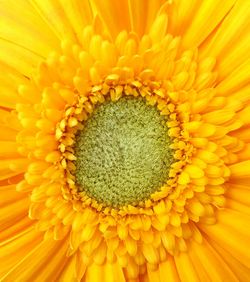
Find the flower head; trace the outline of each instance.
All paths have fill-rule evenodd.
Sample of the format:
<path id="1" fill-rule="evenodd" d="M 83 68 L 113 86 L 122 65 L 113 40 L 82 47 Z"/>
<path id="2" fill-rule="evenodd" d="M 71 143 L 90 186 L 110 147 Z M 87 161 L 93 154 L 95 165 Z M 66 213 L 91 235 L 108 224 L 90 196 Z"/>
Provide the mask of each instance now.
<path id="1" fill-rule="evenodd" d="M 249 127 L 248 114 L 250 107 L 249 80 L 248 37 L 250 7 L 248 1 L 194 1 L 191 6 L 187 1 L 45 1 L 39 0 L 27 2 L 19 0 L 2 4 L 4 26 L 0 28 L 0 62 L 3 72 L 0 77 L 3 90 L 0 96 L 1 131 L 0 150 L 2 207 L 0 256 L 3 263 L 0 272 L 4 281 L 31 281 L 36 278 L 40 281 L 127 281 L 134 278 L 143 281 L 165 281 L 166 277 L 175 281 L 246 280 L 249 276 L 249 255 L 247 251 L 249 212 Z"/>

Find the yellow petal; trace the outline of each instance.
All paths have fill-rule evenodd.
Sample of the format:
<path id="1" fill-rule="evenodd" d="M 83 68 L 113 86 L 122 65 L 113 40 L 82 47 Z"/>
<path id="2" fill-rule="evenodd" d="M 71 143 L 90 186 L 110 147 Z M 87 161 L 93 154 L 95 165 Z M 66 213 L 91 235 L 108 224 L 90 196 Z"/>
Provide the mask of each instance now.
<path id="1" fill-rule="evenodd" d="M 108 29 L 113 38 L 120 32 L 123 30 L 131 30 L 131 25 L 130 21 L 129 12 L 128 1 L 122 0 L 118 2 L 115 0 L 111 0 L 107 2 L 95 0 L 91 1 L 92 8 L 97 11 L 104 23 Z"/>
<path id="2" fill-rule="evenodd" d="M 225 0 L 222 1 L 218 0 L 208 0 L 201 2 L 199 7 L 196 6 L 196 12 L 192 19 L 190 26 L 187 27 L 185 33 L 183 37 L 183 45 L 185 49 L 196 46 L 199 46 L 203 41 L 216 27 L 223 19 L 230 9 L 231 9 L 235 2 L 235 0 L 229 0 L 231 1 Z"/>
<path id="3" fill-rule="evenodd" d="M 103 264 L 106 258 L 107 254 L 107 248 L 105 243 L 103 241 L 99 246 L 94 255 L 93 259 L 96 264 L 101 265 Z"/>
<path id="4" fill-rule="evenodd" d="M 230 120 L 234 117 L 234 112 L 229 110 L 223 109 L 224 110 L 219 110 L 207 113 L 202 116 L 203 120 L 206 122 L 218 125 L 221 124 L 222 124 Z"/>
<path id="5" fill-rule="evenodd" d="M 63 9 L 77 36 L 80 41 L 82 40 L 82 32 L 84 28 L 92 22 L 92 13 L 89 2 L 87 1 L 82 1 L 64 0 L 60 0 L 61 6 Z"/>
<path id="6" fill-rule="evenodd" d="M 151 270 L 148 266 L 147 270 L 147 274 L 149 282 L 158 282 L 162 281 L 160 279 L 160 274 L 158 270 Z"/>
<path id="7" fill-rule="evenodd" d="M 157 250 L 150 244 L 143 244 L 142 247 L 142 251 L 145 257 L 149 263 L 153 264 L 157 264 L 159 261 L 159 255 Z"/>
<path id="8" fill-rule="evenodd" d="M 0 156 L 5 158 L 7 157 L 9 158 L 14 157 L 18 157 L 19 155 L 18 150 L 18 146 L 16 142 L 0 141 Z"/>
<path id="9" fill-rule="evenodd" d="M 246 205 L 238 202 L 231 199 L 227 199 L 226 202 L 225 208 L 226 207 L 232 210 L 248 215 L 250 215 L 250 209 L 249 205 Z"/>
<path id="10" fill-rule="evenodd" d="M 200 168 L 198 166 L 192 165 L 187 165 L 185 168 L 185 172 L 188 173 L 191 178 L 200 178 L 204 176 L 204 171 Z"/>
<path id="11" fill-rule="evenodd" d="M 125 243 L 127 251 L 131 256 L 136 256 L 137 250 L 137 241 L 136 241 L 129 236 L 129 237 L 126 238 Z"/>
<path id="12" fill-rule="evenodd" d="M 86 279 L 83 281 L 99 281 L 110 282 L 114 282 L 118 281 L 125 282 L 125 278 L 121 267 L 120 267 L 118 263 L 111 264 L 107 263 L 101 266 L 100 266 L 93 264 L 88 267 L 84 278 Z"/>
<path id="13" fill-rule="evenodd" d="M 216 86 L 217 93 L 223 96 L 230 96 L 232 93 L 237 91 L 243 87 L 249 85 L 250 79 L 248 73 L 249 75 L 250 69 L 250 59 L 248 59 L 241 65 L 237 68 L 232 71 L 229 76 L 224 79 L 220 84 Z"/>
<path id="14" fill-rule="evenodd" d="M 244 265 L 249 268 L 250 256 L 248 251 L 249 230 L 248 226 L 249 220 L 249 216 L 228 210 L 221 210 L 218 214 L 219 218 L 217 223 L 213 225 L 200 225 L 201 229 L 209 236 L 209 240 L 212 240 L 219 244 L 224 248 Z M 232 221 L 231 217 L 232 215 L 234 219 Z"/>
<path id="15" fill-rule="evenodd" d="M 61 265 L 54 267 L 53 263 L 47 263 L 49 259 L 50 262 L 55 257 L 55 266 L 57 260 L 60 261 L 60 259 L 65 258 L 66 252 L 65 247 L 61 249 L 62 241 L 55 241 L 51 240 L 46 240 L 42 242 L 35 248 L 31 251 L 22 259 L 7 273 L 3 279 L 5 279 L 8 281 L 12 281 L 16 279 L 16 277 L 22 281 L 34 280 L 37 276 L 37 272 L 39 269 L 39 274 L 42 280 L 46 282 L 46 278 L 53 278 L 50 276 L 51 274 L 54 276 L 57 271 L 61 269 L 55 269 Z M 56 272 L 54 273 L 52 273 L 52 269 Z M 47 250 L 46 252 L 43 250 Z"/>
<path id="16" fill-rule="evenodd" d="M 250 194 L 249 187 L 247 186 L 242 186 L 238 185 L 228 184 L 227 189 L 227 194 L 226 192 L 227 197 L 228 197 L 236 201 L 246 205 L 250 206 Z"/>
<path id="17" fill-rule="evenodd" d="M 145 2 L 144 0 L 132 1 L 134 0 L 130 0 L 128 1 L 129 5 L 129 12 L 132 30 L 139 34 L 141 36 L 149 31 L 156 16 L 156 15 L 164 1 L 160 0 L 151 1 Z"/>
<path id="18" fill-rule="evenodd" d="M 64 265 L 64 267 L 61 273 L 60 274 L 60 281 L 65 282 L 72 281 L 76 280 L 76 270 L 75 266 L 76 262 L 76 254 L 68 258 L 67 262 Z"/>
<path id="19" fill-rule="evenodd" d="M 195 215 L 197 216 L 201 216 L 204 215 L 205 210 L 204 206 L 197 200 L 193 200 L 193 199 L 188 202 L 188 207 L 191 212 Z"/>
<path id="20" fill-rule="evenodd" d="M 247 281 L 249 278 L 250 272 L 249 268 L 246 267 L 242 264 L 236 259 L 228 252 L 219 245 L 212 241 L 209 241 L 209 243 L 217 252 L 223 259 L 234 273 L 238 280 L 243 281 Z"/>
<path id="21" fill-rule="evenodd" d="M 236 68 L 242 64 L 248 59 L 248 55 L 250 51 L 250 34 L 245 32 L 242 28 L 240 35 L 238 33 L 238 37 L 236 41 L 236 44 L 232 44 L 225 49 L 221 55 L 221 59 L 219 61 L 218 66 L 217 64 L 216 69 L 218 72 L 218 80 L 220 81 L 226 78 Z"/>
<path id="22" fill-rule="evenodd" d="M 46 1 L 30 0 L 31 3 L 38 15 L 40 15 L 42 19 L 43 19 L 45 23 L 44 26 L 47 26 L 54 31 L 55 36 L 56 36 L 60 39 L 65 39 L 65 37 L 68 38 L 74 42 L 75 41 L 75 37 L 73 29 L 64 11 L 62 6 L 59 1 L 45 0 Z"/>
<path id="23" fill-rule="evenodd" d="M 181 253 L 178 255 L 174 256 L 174 258 L 177 270 L 181 281 L 185 282 L 194 281 L 192 282 L 200 281 L 197 274 L 195 269 L 188 254 L 189 253 Z"/>
<path id="24" fill-rule="evenodd" d="M 238 45 L 240 39 L 240 35 L 244 34 L 243 38 L 249 29 L 249 16 L 250 14 L 249 1 L 241 0 L 239 1 L 229 1 L 221 2 L 223 6 L 223 4 L 229 4 L 229 6 L 236 2 L 220 26 L 215 34 L 208 43 L 207 46 L 205 44 L 205 54 L 207 57 L 207 54 L 220 58 L 219 62 L 223 61 L 223 57 L 229 55 L 228 52 L 230 49 Z M 237 66 L 232 65 L 232 71 Z M 241 52 L 240 57 L 243 56 Z"/>
<path id="25" fill-rule="evenodd" d="M 63 238 L 62 240 L 58 241 L 51 242 L 50 244 L 51 246 L 54 242 L 54 246 L 50 247 L 49 254 L 49 264 L 45 258 L 44 261 L 42 256 L 39 261 L 39 265 L 40 263 L 43 265 L 42 266 L 39 270 L 39 279 L 41 279 L 41 281 L 49 281 L 54 279 L 58 279 L 60 276 L 60 274 L 64 267 L 65 263 L 68 259 L 66 255 L 67 248 L 68 246 L 68 242 Z M 34 275 L 35 272 L 33 268 L 32 271 L 32 276 L 33 278 L 36 274 Z M 27 277 L 26 275 L 23 277 Z M 27 279 L 29 278 L 24 278 Z"/>
<path id="26" fill-rule="evenodd" d="M 244 109 L 239 112 L 238 111 L 238 116 L 241 121 L 244 122 L 245 125 L 248 125 L 250 123 L 249 119 L 250 115 L 249 117 L 250 110 L 250 106 L 246 106 Z"/>
<path id="27" fill-rule="evenodd" d="M 161 42 L 161 41 L 164 37 L 166 33 L 167 29 L 167 27 L 168 19 L 166 14 L 161 14 L 163 15 L 157 16 L 150 29 L 149 34 L 151 38 L 153 43 Z"/>
<path id="28" fill-rule="evenodd" d="M 20 261 L 20 258 L 22 258 L 31 252 L 39 243 L 42 239 L 42 235 L 39 231 L 35 231 L 33 227 L 29 228 L 24 230 L 20 233 L 15 234 L 15 236 L 11 238 L 10 238 L 6 241 L 1 243 L 0 248 L 0 272 L 1 280 L 5 274 Z M 8 281 L 13 281 L 13 278 Z M 15 276 L 14 281 L 16 278 Z M 29 268 L 28 265 L 27 268 Z"/>
<path id="29" fill-rule="evenodd" d="M 16 44 L 16 50 L 20 50 L 19 55 L 20 57 L 24 56 L 24 61 L 28 59 L 28 56 L 25 54 L 30 54 L 30 61 L 32 61 L 32 58 L 38 56 L 43 57 L 47 56 L 49 52 L 58 50 L 59 42 L 56 37 L 53 33 L 50 28 L 43 20 L 40 16 L 28 1 L 25 2 L 17 0 L 17 1 L 12 0 L 1 3 L 1 18 L 0 37 L 10 43 L 9 46 Z M 11 48 L 9 52 L 8 60 L 11 60 Z M 0 46 L 1 55 L 4 55 L 1 50 L 2 44 L 2 40 Z M 31 66 L 30 64 L 29 70 L 31 70 Z M 15 55 L 14 53 L 13 60 Z"/>
<path id="30" fill-rule="evenodd" d="M 249 177 L 250 175 L 250 171 L 249 169 L 250 165 L 250 161 L 248 160 L 243 162 L 242 162 L 234 164 L 234 165 L 229 166 L 229 168 L 231 172 L 231 178 L 240 178 Z"/>
<path id="31" fill-rule="evenodd" d="M 178 183 L 182 185 L 185 185 L 189 183 L 190 181 L 190 179 L 189 174 L 184 171 L 180 174 L 180 175 L 178 179 Z"/>
<path id="32" fill-rule="evenodd" d="M 165 281 L 165 280 L 167 276 L 168 281 L 171 282 L 179 282 L 180 280 L 179 276 L 178 275 L 175 263 L 172 257 L 169 257 L 166 261 L 160 264 L 159 267 L 160 277 L 161 281 Z"/>
<path id="33" fill-rule="evenodd" d="M 0 61 L 4 62 L 14 69 L 18 71 L 19 73 L 29 77 L 31 77 L 32 73 L 34 69 L 38 64 L 39 60 L 41 60 L 41 57 L 37 56 L 38 55 L 32 53 L 26 49 L 2 39 L 0 39 Z M 17 88 L 18 85 L 13 86 Z M 20 96 L 18 99 L 20 100 Z"/>
<path id="34" fill-rule="evenodd" d="M 238 281 L 237 277 L 231 270 L 225 262 L 222 257 L 220 257 L 217 253 L 205 239 L 202 244 L 198 244 L 194 242 L 190 246 L 190 256 L 192 260 L 194 266 L 197 272 L 200 277 L 201 281 L 211 280 L 212 281 L 221 281 L 225 280 L 232 281 Z M 203 273 L 203 277 L 202 278 L 201 273 Z"/>
<path id="35" fill-rule="evenodd" d="M 25 217 L 18 217 L 16 218 L 16 222 L 14 221 L 10 222 L 9 226 L 5 226 L 5 229 L 1 231 L 0 237 L 0 241 L 2 242 L 6 241 L 15 236 L 22 231 L 27 229 L 33 225 L 33 222 L 29 219 L 27 215 L 23 216 Z"/>

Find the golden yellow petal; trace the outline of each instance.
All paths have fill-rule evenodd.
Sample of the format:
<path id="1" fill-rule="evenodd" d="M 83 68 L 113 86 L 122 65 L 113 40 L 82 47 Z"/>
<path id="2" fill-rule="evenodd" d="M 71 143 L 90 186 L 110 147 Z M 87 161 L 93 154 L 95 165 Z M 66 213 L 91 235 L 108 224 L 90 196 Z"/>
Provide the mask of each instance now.
<path id="1" fill-rule="evenodd" d="M 190 25 L 201 2 L 198 0 L 191 0 L 188 2 L 183 0 L 181 1 L 171 1 L 169 6 L 167 10 L 169 15 L 169 29 L 171 34 L 178 35 L 182 35 L 185 33 L 187 26 L 189 26 Z"/>
<path id="2" fill-rule="evenodd" d="M 249 167 L 250 165 L 250 160 L 248 160 L 246 161 L 234 164 L 229 167 L 231 172 L 231 177 L 234 178 L 240 178 L 249 177 L 250 175 Z"/>
<path id="3" fill-rule="evenodd" d="M 240 34 L 237 39 L 237 44 L 232 44 L 226 48 L 220 56 L 220 59 L 217 66 L 218 76 L 218 80 L 220 81 L 224 79 L 236 68 L 245 62 L 249 57 L 248 55 L 250 51 L 250 34 L 243 31 L 245 30 L 243 29 Z"/>
<path id="4" fill-rule="evenodd" d="M 214 241 L 210 241 L 209 243 L 217 252 L 220 255 L 230 268 L 231 270 L 240 281 L 247 281 L 249 278 L 250 273 L 250 269 L 246 267 L 242 264 L 236 259 L 235 259 L 233 255 L 228 252 L 227 250 L 223 249 L 220 245 L 215 243 Z"/>
<path id="5" fill-rule="evenodd" d="M 152 270 L 148 267 L 147 271 L 148 281 L 151 282 L 161 282 L 160 277 L 160 271 L 159 273 L 158 269 L 154 270 Z"/>
<path id="6" fill-rule="evenodd" d="M 6 126 L 0 125 L 0 140 L 5 141 L 15 141 L 16 139 L 17 131 L 16 131 L 12 129 L 7 127 L 7 124 Z"/>
<path id="7" fill-rule="evenodd" d="M 58 276 L 58 280 L 59 278 L 61 282 L 65 282 L 72 281 L 76 280 L 76 270 L 75 266 L 76 262 L 76 254 L 68 258 L 64 265 L 64 266 L 61 272 Z"/>
<path id="8" fill-rule="evenodd" d="M 225 208 L 226 207 L 232 210 L 248 215 L 250 215 L 250 206 L 248 205 L 246 205 L 231 199 L 227 199 L 226 202 Z"/>
<path id="9" fill-rule="evenodd" d="M 44 0 L 46 1 L 31 0 L 30 2 L 38 15 L 44 20 L 45 24 L 43 24 L 43 26 L 47 26 L 51 29 L 52 29 L 55 35 L 54 37 L 57 37 L 56 36 L 61 40 L 66 38 L 71 40 L 75 43 L 76 39 L 73 28 L 72 27 L 60 1 Z"/>
<path id="10" fill-rule="evenodd" d="M 223 109 L 221 110 L 214 111 L 204 114 L 202 117 L 205 122 L 207 122 L 218 125 L 221 124 L 222 124 L 232 119 L 234 115 L 234 112 L 226 109 Z"/>
<path id="11" fill-rule="evenodd" d="M 100 266 L 95 264 L 90 265 L 87 269 L 86 273 L 84 277 L 84 281 L 88 282 L 89 281 L 99 281 L 110 282 L 114 282 L 118 281 L 125 282 L 125 278 L 122 269 L 119 265 L 118 263 L 111 264 L 107 263 L 105 264 Z"/>
<path id="12" fill-rule="evenodd" d="M 249 186 L 244 186 L 232 184 L 228 184 L 227 187 L 227 194 L 226 192 L 227 197 L 232 199 L 243 204 L 250 206 L 250 195 Z"/>
<path id="13" fill-rule="evenodd" d="M 20 233 L 14 234 L 14 236 L 13 237 L 9 237 L 7 241 L 2 242 L 0 245 L 0 259 L 1 257 L 0 263 L 1 267 L 0 268 L 0 274 L 1 278 L 2 278 L 4 274 L 17 264 L 20 260 L 20 258 L 22 258 L 28 254 L 41 242 L 42 238 L 42 234 L 39 232 L 34 230 L 34 227 L 30 227 L 27 229 L 23 229 Z M 27 268 L 29 268 L 28 265 Z"/>
<path id="14" fill-rule="evenodd" d="M 91 1 L 92 8 L 97 11 L 101 18 L 104 24 L 107 28 L 111 35 L 112 35 L 114 39 L 115 37 L 120 31 L 125 30 L 131 30 L 131 25 L 130 21 L 129 12 L 128 1 L 126 0 L 122 0 L 118 2 L 116 0 L 112 0 L 104 2 L 105 1 L 92 0 L 94 1 Z"/>
<path id="15" fill-rule="evenodd" d="M 49 280 L 56 275 L 57 271 L 60 271 L 60 264 L 62 259 L 65 260 L 66 250 L 65 246 L 67 246 L 66 242 L 48 239 L 43 241 L 34 248 L 25 256 L 22 255 L 23 258 L 17 263 L 3 278 L 7 281 L 12 281 L 16 279 L 16 277 L 22 281 L 33 280 L 37 277 L 38 273 L 41 280 L 46 281 L 47 278 Z M 63 242 L 64 247 L 62 247 L 62 242 Z M 43 250 L 47 250 L 46 252 Z M 47 262 L 50 261 L 50 263 Z"/>
<path id="16" fill-rule="evenodd" d="M 249 85 L 250 80 L 249 76 L 250 68 L 250 59 L 248 59 L 241 65 L 237 68 L 232 71 L 228 77 L 227 77 L 219 84 L 216 87 L 218 94 L 222 95 L 223 96 L 228 96 L 244 87 L 245 86 Z"/>
<path id="17" fill-rule="evenodd" d="M 208 241 L 204 239 L 202 244 L 192 243 L 190 250 L 190 256 L 201 281 L 220 281 L 224 280 L 229 281 L 239 281 L 235 275 L 231 270 L 223 259 L 211 246 Z"/>
<path id="18" fill-rule="evenodd" d="M 131 27 L 133 31 L 134 31 L 141 36 L 148 31 L 159 9 L 164 2 L 164 1 L 161 0 L 151 1 L 137 0 L 139 1 L 128 0 L 129 6 L 129 12 L 131 23 Z"/>
<path id="19" fill-rule="evenodd" d="M 13 68 L 21 74 L 25 75 L 26 76 L 31 77 L 33 70 L 41 59 L 41 57 L 30 51 L 20 46 L 15 43 L 12 43 L 4 39 L 0 39 L 0 61 L 5 62 L 7 62 L 8 65 Z M 17 87 L 17 85 L 14 86 Z"/>
<path id="20" fill-rule="evenodd" d="M 1 70 L 0 75 L 0 89 L 1 93 L 0 102 L 0 106 L 8 108 L 15 109 L 17 103 L 21 103 L 26 101 L 18 95 L 17 91 L 18 85 L 26 82 L 28 80 L 17 71 L 18 70 L 23 71 L 19 67 L 23 67 L 30 69 L 30 65 L 22 61 L 22 57 L 19 53 L 17 59 L 14 54 L 11 52 L 11 48 L 9 48 L 9 43 L 5 46 L 6 41 L 4 41 L 3 48 L 7 51 L 7 55 L 11 56 L 9 62 L 11 66 L 11 60 L 13 59 L 14 68 L 10 67 L 5 63 L 3 63 L 0 58 L 0 66 Z M 6 53 L 1 52 L 0 56 L 3 56 L 2 60 L 6 58 Z M 5 119 L 2 124 L 10 124 Z M 18 65 L 18 59 L 21 64 L 21 66 Z M 12 47 L 16 45 L 11 44 Z M 1 41 L 3 39 L 0 39 L 0 43 Z M 24 73 L 27 71 L 25 69 Z"/>
<path id="21" fill-rule="evenodd" d="M 59 42 L 52 32 L 50 28 L 43 20 L 29 2 L 28 0 L 24 2 L 19 0 L 17 1 L 9 0 L 11 1 L 4 1 L 1 5 L 0 12 L 1 10 L 1 20 L 0 35 L 1 39 L 9 42 L 9 47 L 15 43 L 16 47 L 12 47 L 15 52 L 15 50 L 20 50 L 19 56 L 25 56 L 26 53 L 30 53 L 30 57 L 38 56 L 42 57 L 47 56 L 49 52 L 57 50 L 59 46 Z M 9 56 L 7 60 L 12 60 L 10 53 L 9 52 Z M 1 49 L 3 43 L 1 41 L 0 47 Z M 2 49 L 1 51 L 1 55 L 3 55 Z M 11 49 L 8 50 L 11 52 Z M 31 66 L 28 68 L 31 69 Z"/>
<path id="22" fill-rule="evenodd" d="M 190 26 L 187 27 L 185 33 L 183 37 L 183 45 L 185 49 L 192 48 L 195 46 L 199 46 L 207 37 L 217 26 L 223 19 L 233 6 L 236 1 L 234 0 L 229 0 L 231 1 L 226 0 L 222 1 L 218 0 L 210 0 L 201 2 L 200 1 L 200 5 L 197 7 L 196 12 L 191 22 Z"/>
<path id="23" fill-rule="evenodd" d="M 77 36 L 78 40 L 84 44 L 84 42 L 82 42 L 82 32 L 84 28 L 88 25 L 92 23 L 93 18 L 92 13 L 90 6 L 89 1 L 85 0 L 81 1 L 71 0 L 59 0 L 61 6 L 64 11 L 69 23 L 73 28 Z"/>
<path id="24" fill-rule="evenodd" d="M 3 72 L 0 76 L 0 122 L 0 158 L 0 203 L 1 207 L 0 223 L 3 228 L 0 238 L 7 241 L 0 245 L 7 263 L 0 272 L 4 280 L 12 281 L 17 278 L 23 281 L 43 280 L 82 281 L 166 281 L 205 281 L 236 280 L 237 270 L 243 270 L 245 278 L 250 259 L 246 251 L 250 233 L 248 226 L 250 210 L 247 201 L 250 177 L 248 170 L 250 141 L 249 132 L 249 61 L 246 56 L 237 54 L 248 50 L 245 34 L 249 24 L 249 12 L 243 13 L 250 5 L 243 0 L 173 1 L 92 0 L 31 0 L 24 4 L 25 11 L 18 12 L 22 5 L 21 0 L 11 9 L 15 2 L 3 3 L 3 22 L 6 28 L 0 27 L 0 59 Z M 116 102 L 123 94 L 137 97 L 140 93 L 151 106 L 156 106 L 162 114 L 169 117 L 169 136 L 173 138 L 173 158 L 177 161 L 171 165 L 168 182 L 149 199 L 135 206 L 131 204 L 120 209 L 105 206 L 78 189 L 76 182 L 74 146 L 77 131 L 82 129 L 83 123 L 93 111 L 96 104 L 105 101 L 105 96 Z M 31 232 L 33 221 L 44 236 L 44 241 Z M 27 252 L 22 250 L 28 244 L 23 238 L 25 233 L 33 243 Z M 228 252 L 229 257 L 226 263 L 221 256 Z M 229 266 L 234 261 L 238 262 L 232 271 Z M 225 251 L 219 252 L 216 243 Z M 8 247 L 13 248 L 13 252 L 7 253 Z M 19 259 L 9 257 L 14 256 L 16 252 Z M 227 71 L 221 69 L 229 65 Z M 215 269 L 211 274 L 209 268 Z"/>
<path id="25" fill-rule="evenodd" d="M 200 281 L 197 273 L 190 258 L 188 253 L 180 253 L 179 255 L 175 255 L 174 258 L 176 266 L 177 271 L 179 275 L 181 281 L 186 282 L 192 281 L 196 282 Z"/>
<path id="26" fill-rule="evenodd" d="M 16 219 L 12 220 L 8 225 L 10 226 L 4 225 L 6 226 L 2 225 L 3 227 L 3 228 L 0 235 L 0 241 L 2 242 L 6 241 L 10 238 L 14 237 L 15 235 L 20 233 L 24 230 L 28 229 L 29 227 L 33 225 L 33 222 L 28 218 L 27 214 L 22 215 L 21 213 L 21 216 L 16 216 Z"/>
<path id="27" fill-rule="evenodd" d="M 168 257 L 166 261 L 162 263 L 160 263 L 159 267 L 160 277 L 161 281 L 164 281 L 168 276 L 168 281 L 171 282 L 179 282 L 180 280 L 176 267 L 174 259 L 172 257 Z"/>
<path id="28" fill-rule="evenodd" d="M 53 244 L 52 249 L 50 246 L 49 254 L 49 258 L 43 260 L 42 256 L 39 260 L 39 264 L 43 266 L 39 269 L 39 279 L 41 279 L 41 281 L 50 281 L 54 279 L 60 275 L 60 273 L 63 269 L 65 263 L 68 259 L 66 255 L 66 251 L 68 247 L 68 241 L 63 239 L 63 240 L 51 242 L 50 245 Z M 31 277 L 35 277 L 33 276 L 36 272 L 34 268 L 32 271 Z M 23 277 L 27 277 L 28 274 L 25 273 Z M 23 268 L 26 262 L 25 263 L 24 261 L 22 266 Z M 32 259 L 35 255 L 36 254 L 32 254 Z M 14 270 L 17 271 L 17 269 Z M 44 253 L 44 248 L 43 251 Z M 48 262 L 49 259 L 49 264 Z M 24 278 L 27 279 L 29 278 Z"/>
<path id="29" fill-rule="evenodd" d="M 243 264 L 247 267 L 249 267 L 250 258 L 249 253 L 245 251 L 248 245 L 249 235 L 250 231 L 248 227 L 249 220 L 249 216 L 234 211 L 228 210 L 221 210 L 218 214 L 218 223 L 213 225 L 200 225 L 201 229 L 209 236 L 209 240 L 212 240 L 219 244 Z"/>
<path id="30" fill-rule="evenodd" d="M 249 27 L 250 22 L 249 21 L 250 9 L 249 2 L 244 0 L 238 1 L 232 1 L 236 3 L 235 4 L 227 15 L 215 34 L 211 39 L 210 42 L 207 42 L 204 47 L 204 53 L 212 56 L 219 57 L 219 62 L 223 62 L 223 58 L 229 55 L 231 50 L 236 47 L 236 49 L 240 39 L 242 39 L 248 33 Z M 231 69 L 233 70 L 236 66 L 232 64 Z M 230 4 L 233 2 L 231 1 L 224 1 Z M 242 54 L 239 55 L 242 56 Z"/>

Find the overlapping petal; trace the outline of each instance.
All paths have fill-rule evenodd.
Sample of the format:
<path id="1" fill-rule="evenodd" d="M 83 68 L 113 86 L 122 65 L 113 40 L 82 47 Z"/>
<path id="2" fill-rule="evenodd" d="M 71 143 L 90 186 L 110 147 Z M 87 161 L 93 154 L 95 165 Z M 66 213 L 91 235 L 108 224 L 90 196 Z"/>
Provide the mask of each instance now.
<path id="1" fill-rule="evenodd" d="M 36 278 L 40 281 L 55 279 L 55 281 L 128 281 L 133 278 L 142 281 L 165 281 L 166 277 L 173 281 L 208 281 L 212 280 L 247 281 L 249 274 L 249 256 L 247 250 L 249 234 L 249 146 L 249 54 L 249 2 L 244 0 L 234 1 L 123 1 L 24 1 L 4 2 L 1 7 L 0 46 L 1 85 L 0 106 L 0 175 L 1 235 L 0 252 L 2 260 L 0 274 L 3 281 L 32 281 Z M 173 119 L 169 134 L 175 138 L 175 157 L 177 161 L 173 166 L 174 180 L 141 206 L 129 206 L 119 211 L 95 203 L 87 197 L 75 197 L 74 182 L 72 176 L 74 155 L 70 150 L 78 124 L 86 119 L 98 102 L 102 102 L 108 94 L 115 102 L 123 93 L 145 96 L 148 102 Z"/>

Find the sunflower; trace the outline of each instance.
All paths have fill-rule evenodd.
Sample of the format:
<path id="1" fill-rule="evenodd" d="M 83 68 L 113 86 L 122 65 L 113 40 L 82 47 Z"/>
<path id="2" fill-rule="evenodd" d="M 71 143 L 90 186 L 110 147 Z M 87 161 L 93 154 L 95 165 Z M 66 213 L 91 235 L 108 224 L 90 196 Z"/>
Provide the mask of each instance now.
<path id="1" fill-rule="evenodd" d="M 7 0 L 0 3 L 1 24 L 0 29 L 0 129 L 0 216 L 0 281 L 104 281 L 108 282 L 143 281 L 249 281 L 250 271 L 249 237 L 250 203 L 249 185 L 250 181 L 250 132 L 249 128 L 250 94 L 249 28 L 250 4 L 249 0 L 210 0 L 206 1 L 120 0 L 28 0 Z"/>

